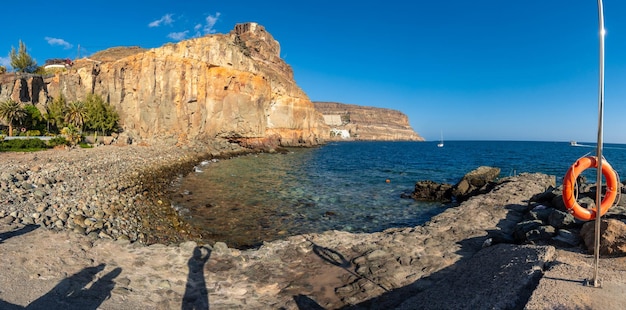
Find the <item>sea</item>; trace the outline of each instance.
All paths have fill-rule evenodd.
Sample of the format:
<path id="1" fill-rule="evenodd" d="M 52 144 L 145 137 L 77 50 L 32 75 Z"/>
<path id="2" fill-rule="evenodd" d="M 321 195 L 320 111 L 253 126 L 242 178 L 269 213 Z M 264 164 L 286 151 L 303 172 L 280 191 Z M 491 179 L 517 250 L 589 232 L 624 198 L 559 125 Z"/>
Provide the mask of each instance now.
<path id="1" fill-rule="evenodd" d="M 370 233 L 392 228 L 418 226 L 450 206 L 441 203 L 417 201 L 401 197 L 403 193 L 411 193 L 417 181 L 430 180 L 437 182 L 455 184 L 467 173 L 483 165 L 501 168 L 500 177 L 537 172 L 554 175 L 559 186 L 570 166 L 580 157 L 596 154 L 596 143 L 578 143 L 575 147 L 568 142 L 494 141 L 446 141 L 444 147 L 438 147 L 436 142 L 333 142 L 315 148 L 290 148 L 286 154 L 272 153 L 251 154 L 224 160 L 207 160 L 200 163 L 189 174 L 174 181 L 170 193 L 171 205 L 210 242 L 223 241 L 231 247 L 243 249 L 257 247 L 265 242 L 305 233 L 318 233 L 329 230 Z M 603 156 L 620 175 L 626 175 L 626 144 L 603 144 Z M 584 175 L 595 183 L 596 169 L 587 169 Z"/>

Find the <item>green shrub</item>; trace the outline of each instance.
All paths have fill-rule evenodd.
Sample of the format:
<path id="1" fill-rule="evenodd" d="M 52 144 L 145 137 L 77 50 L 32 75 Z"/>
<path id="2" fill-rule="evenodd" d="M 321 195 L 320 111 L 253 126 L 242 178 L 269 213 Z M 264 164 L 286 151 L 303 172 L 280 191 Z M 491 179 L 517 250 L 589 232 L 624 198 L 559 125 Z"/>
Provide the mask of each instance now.
<path id="1" fill-rule="evenodd" d="M 66 138 L 62 136 L 58 136 L 47 141 L 49 142 L 47 143 L 49 147 L 54 147 L 60 145 L 69 145 L 69 143 L 66 139 Z"/>
<path id="2" fill-rule="evenodd" d="M 11 140 L 7 140 L 2 142 L 2 148 L 9 150 L 21 150 L 44 149 L 48 148 L 47 144 L 43 140 L 39 139 L 13 139 Z"/>
<path id="3" fill-rule="evenodd" d="M 85 142 L 81 142 L 78 144 L 80 148 L 92 148 L 94 147 L 90 144 Z"/>
<path id="4" fill-rule="evenodd" d="M 29 130 L 27 131 L 26 131 L 25 135 L 28 136 L 41 136 L 41 132 L 38 130 Z"/>

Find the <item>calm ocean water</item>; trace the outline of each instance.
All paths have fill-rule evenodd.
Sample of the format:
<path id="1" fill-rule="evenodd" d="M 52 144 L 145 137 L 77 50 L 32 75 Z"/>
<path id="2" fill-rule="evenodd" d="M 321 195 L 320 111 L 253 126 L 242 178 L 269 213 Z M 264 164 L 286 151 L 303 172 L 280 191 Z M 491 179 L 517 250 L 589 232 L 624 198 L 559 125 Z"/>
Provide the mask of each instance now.
<path id="1" fill-rule="evenodd" d="M 595 143 L 580 143 L 587 146 L 571 146 L 567 142 L 448 141 L 443 148 L 438 148 L 435 142 L 343 142 L 333 143 L 317 148 L 297 148 L 286 154 L 257 154 L 198 165 L 198 170 L 177 181 L 171 197 L 173 204 L 193 225 L 202 229 L 208 241 L 224 241 L 230 246 L 243 248 L 257 245 L 262 242 L 302 233 L 320 232 L 333 229 L 354 232 L 374 232 L 393 227 L 409 227 L 419 225 L 446 208 L 442 204 L 421 202 L 400 198 L 401 194 L 412 191 L 417 180 L 429 180 L 454 184 L 466 173 L 482 165 L 500 167 L 502 177 L 527 172 L 540 172 L 556 176 L 559 185 L 568 168 L 580 157 L 595 153 Z M 626 175 L 626 145 L 604 144 L 604 156 L 620 175 Z M 591 169 L 588 176 L 595 181 L 595 170 Z"/>

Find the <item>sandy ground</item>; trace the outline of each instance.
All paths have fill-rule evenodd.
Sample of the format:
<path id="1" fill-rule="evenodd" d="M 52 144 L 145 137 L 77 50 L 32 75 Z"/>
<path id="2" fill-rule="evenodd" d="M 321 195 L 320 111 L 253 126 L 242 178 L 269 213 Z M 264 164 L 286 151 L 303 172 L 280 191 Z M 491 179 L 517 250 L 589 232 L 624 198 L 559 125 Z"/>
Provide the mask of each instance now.
<path id="1" fill-rule="evenodd" d="M 579 252 L 560 248 L 557 252 L 557 259 L 544 274 L 525 308 L 528 309 L 626 309 L 626 257 L 602 258 L 598 262 L 598 276 L 600 287 L 593 287 L 594 270 L 595 262 L 593 255 L 583 254 Z"/>

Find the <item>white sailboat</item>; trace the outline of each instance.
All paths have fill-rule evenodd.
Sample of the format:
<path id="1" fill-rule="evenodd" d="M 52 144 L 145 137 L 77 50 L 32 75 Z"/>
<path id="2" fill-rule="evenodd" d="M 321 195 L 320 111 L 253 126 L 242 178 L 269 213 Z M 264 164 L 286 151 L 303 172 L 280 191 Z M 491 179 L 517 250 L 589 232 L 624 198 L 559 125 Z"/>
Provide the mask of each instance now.
<path id="1" fill-rule="evenodd" d="M 441 147 L 440 148 L 444 146 L 443 136 L 441 132 L 441 137 L 440 141 L 437 145 L 437 147 Z"/>

